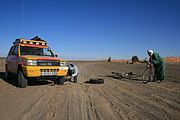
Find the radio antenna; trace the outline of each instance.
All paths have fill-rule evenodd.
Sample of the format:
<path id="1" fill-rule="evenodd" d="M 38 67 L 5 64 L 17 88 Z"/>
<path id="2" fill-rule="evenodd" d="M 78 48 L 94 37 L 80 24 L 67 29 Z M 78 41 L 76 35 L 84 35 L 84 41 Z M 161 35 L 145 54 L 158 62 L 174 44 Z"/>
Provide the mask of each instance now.
<path id="1" fill-rule="evenodd" d="M 21 12 L 22 10 L 21 15 L 21 40 L 23 37 L 23 31 L 24 33 L 23 29 L 24 25 L 23 27 L 24 21 L 24 0 L 22 0 L 22 8 Z"/>

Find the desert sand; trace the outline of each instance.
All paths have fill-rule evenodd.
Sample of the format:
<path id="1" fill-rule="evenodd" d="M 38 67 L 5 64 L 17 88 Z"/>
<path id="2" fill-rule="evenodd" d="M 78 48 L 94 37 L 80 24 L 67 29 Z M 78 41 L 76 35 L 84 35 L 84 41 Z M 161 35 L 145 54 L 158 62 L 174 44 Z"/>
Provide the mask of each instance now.
<path id="1" fill-rule="evenodd" d="M 132 72 L 138 74 L 142 74 L 146 63 L 138 64 L 126 64 L 126 62 L 115 62 L 109 63 L 101 61 L 96 61 L 91 62 L 85 61 L 77 62 L 79 61 L 72 61 L 77 65 L 79 69 L 78 83 L 67 82 L 62 86 L 60 85 L 50 86 L 51 82 L 50 80 L 41 81 L 29 82 L 27 88 L 18 88 L 16 79 L 9 81 L 5 79 L 4 67 L 5 63 L 5 59 L 1 59 L 0 62 L 0 120 L 125 120 L 130 119 L 153 120 L 157 120 L 161 119 L 166 120 L 180 120 L 180 113 L 179 115 L 180 108 L 180 63 L 166 63 L 166 78 L 162 83 L 156 82 L 150 82 L 147 84 L 142 84 L 141 78 L 125 79 L 116 79 L 111 76 L 111 72 Z M 93 78 L 104 78 L 104 84 L 90 84 L 86 82 Z"/>

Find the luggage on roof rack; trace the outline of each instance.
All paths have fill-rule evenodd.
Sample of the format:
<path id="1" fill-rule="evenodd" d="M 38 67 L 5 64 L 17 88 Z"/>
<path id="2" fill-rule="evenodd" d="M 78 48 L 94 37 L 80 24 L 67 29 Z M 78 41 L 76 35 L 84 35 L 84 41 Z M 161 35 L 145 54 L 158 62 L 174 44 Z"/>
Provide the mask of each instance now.
<path id="1" fill-rule="evenodd" d="M 31 40 L 44 41 L 43 39 L 38 36 L 35 36 L 35 37 L 31 39 Z"/>

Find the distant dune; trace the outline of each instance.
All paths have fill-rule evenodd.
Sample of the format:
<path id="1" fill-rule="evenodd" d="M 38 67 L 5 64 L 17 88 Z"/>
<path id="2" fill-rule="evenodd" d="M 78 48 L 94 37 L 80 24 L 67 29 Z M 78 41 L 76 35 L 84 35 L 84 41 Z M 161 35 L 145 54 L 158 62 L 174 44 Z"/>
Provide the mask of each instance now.
<path id="1" fill-rule="evenodd" d="M 163 60 L 164 58 L 165 62 L 180 62 L 180 57 L 164 57 Z M 110 60 L 113 62 L 123 62 L 132 61 L 130 60 L 126 60 L 122 59 L 124 60 Z M 108 61 L 108 59 L 103 59 L 105 60 L 96 60 L 99 61 Z M 143 61 L 141 58 L 139 61 Z"/>
<path id="2" fill-rule="evenodd" d="M 180 57 L 166 57 L 164 58 L 165 62 L 180 62 Z"/>

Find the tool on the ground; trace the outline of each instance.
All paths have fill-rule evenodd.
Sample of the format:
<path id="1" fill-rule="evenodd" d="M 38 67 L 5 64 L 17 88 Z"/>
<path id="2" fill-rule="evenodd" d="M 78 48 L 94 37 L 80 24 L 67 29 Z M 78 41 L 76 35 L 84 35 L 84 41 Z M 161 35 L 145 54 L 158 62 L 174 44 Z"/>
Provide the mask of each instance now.
<path id="1" fill-rule="evenodd" d="M 134 72 L 123 72 L 125 73 L 112 72 L 113 76 L 114 77 L 120 79 L 122 78 L 127 79 L 131 79 L 133 77 L 138 77 L 143 75 L 132 73 Z"/>
<path id="2" fill-rule="evenodd" d="M 51 86 L 55 86 L 55 83 L 53 82 L 49 85 Z"/>

